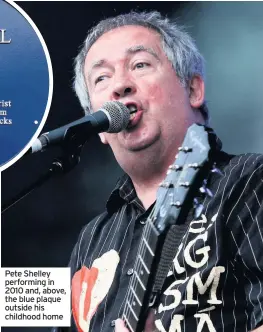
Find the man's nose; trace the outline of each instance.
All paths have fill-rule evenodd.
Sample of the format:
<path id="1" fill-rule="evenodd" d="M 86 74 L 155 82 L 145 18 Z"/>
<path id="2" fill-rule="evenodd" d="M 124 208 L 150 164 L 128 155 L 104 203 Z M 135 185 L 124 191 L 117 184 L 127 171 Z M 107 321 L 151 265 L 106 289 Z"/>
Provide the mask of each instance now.
<path id="1" fill-rule="evenodd" d="M 124 78 L 120 81 L 120 80 L 114 84 L 113 90 L 112 93 L 113 98 L 117 100 L 131 94 L 135 93 L 136 91 L 135 84 L 130 81 Z"/>

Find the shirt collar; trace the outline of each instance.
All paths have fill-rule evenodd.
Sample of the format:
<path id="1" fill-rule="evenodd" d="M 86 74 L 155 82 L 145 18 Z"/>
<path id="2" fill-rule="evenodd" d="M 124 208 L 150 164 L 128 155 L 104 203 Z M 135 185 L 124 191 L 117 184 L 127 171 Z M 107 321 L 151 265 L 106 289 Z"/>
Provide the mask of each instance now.
<path id="1" fill-rule="evenodd" d="M 144 209 L 142 204 L 137 196 L 134 186 L 130 177 L 126 174 L 124 174 L 118 181 L 115 187 L 111 193 L 108 200 L 106 205 L 108 212 L 112 213 L 117 211 L 123 204 L 135 203 L 139 208 Z"/>

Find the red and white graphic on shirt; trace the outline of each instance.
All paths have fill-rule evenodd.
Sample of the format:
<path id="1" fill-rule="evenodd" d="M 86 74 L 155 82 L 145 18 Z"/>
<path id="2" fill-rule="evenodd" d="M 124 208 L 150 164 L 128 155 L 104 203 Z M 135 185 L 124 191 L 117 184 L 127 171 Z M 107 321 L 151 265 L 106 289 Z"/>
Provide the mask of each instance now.
<path id="1" fill-rule="evenodd" d="M 90 322 L 96 311 L 99 305 L 103 300 L 107 294 L 112 284 L 118 263 L 119 263 L 119 254 L 114 250 L 110 250 L 94 261 L 90 269 L 84 266 L 74 274 L 72 281 L 72 310 L 74 319 L 79 332 L 89 332 Z"/>

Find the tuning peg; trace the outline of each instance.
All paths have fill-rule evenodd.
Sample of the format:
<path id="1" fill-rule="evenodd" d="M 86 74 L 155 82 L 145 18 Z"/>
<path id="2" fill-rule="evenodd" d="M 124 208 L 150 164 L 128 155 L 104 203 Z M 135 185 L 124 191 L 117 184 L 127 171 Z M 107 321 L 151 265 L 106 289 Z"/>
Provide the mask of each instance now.
<path id="1" fill-rule="evenodd" d="M 208 188 L 206 186 L 206 193 L 209 197 L 213 197 L 213 195 L 212 191 Z"/>
<path id="2" fill-rule="evenodd" d="M 193 203 L 193 204 L 195 208 L 198 204 L 199 206 L 199 202 L 197 198 L 194 198 Z"/>
<path id="3" fill-rule="evenodd" d="M 174 207 L 180 208 L 182 205 L 180 201 L 175 201 L 177 202 L 171 202 L 170 205 L 172 206 L 176 206 Z"/>
<path id="4" fill-rule="evenodd" d="M 188 188 L 190 187 L 190 183 L 186 181 L 187 182 L 181 182 L 180 181 L 179 186 L 183 187 Z"/>
<path id="5" fill-rule="evenodd" d="M 211 171 L 212 173 L 216 173 L 220 175 L 221 176 L 223 176 L 223 174 L 220 169 L 219 169 L 214 165 Z"/>
<path id="6" fill-rule="evenodd" d="M 213 193 L 212 192 L 207 186 L 207 182 L 208 180 L 206 179 L 204 180 L 203 181 L 203 186 L 199 188 L 200 193 L 204 195 L 206 195 L 210 197 L 213 197 Z"/>
<path id="7" fill-rule="evenodd" d="M 168 188 L 173 188 L 174 186 L 172 182 L 164 181 L 160 183 L 159 186 L 159 187 Z"/>
<path id="8" fill-rule="evenodd" d="M 199 188 L 200 193 L 206 195 L 210 196 L 208 197 L 213 197 L 213 195 L 212 191 L 208 188 L 204 186 L 203 186 Z"/>
<path id="9" fill-rule="evenodd" d="M 190 148 L 186 146 L 187 147 L 179 147 L 178 150 L 181 151 L 186 152 L 184 153 L 192 152 L 192 148 Z"/>
<path id="10" fill-rule="evenodd" d="M 200 166 L 198 163 L 191 163 L 193 164 L 188 164 L 188 167 L 191 168 L 195 169 L 195 170 L 201 167 Z"/>
<path id="11" fill-rule="evenodd" d="M 204 186 L 199 188 L 199 192 L 202 194 L 205 194 L 206 192 L 206 188 Z"/>
<path id="12" fill-rule="evenodd" d="M 203 204 L 199 203 L 200 204 L 196 205 L 194 215 L 194 216 L 197 220 L 201 215 L 204 207 Z"/>
<path id="13" fill-rule="evenodd" d="M 171 170 L 175 171 L 179 171 L 182 170 L 183 167 L 178 165 L 170 165 L 168 169 Z"/>

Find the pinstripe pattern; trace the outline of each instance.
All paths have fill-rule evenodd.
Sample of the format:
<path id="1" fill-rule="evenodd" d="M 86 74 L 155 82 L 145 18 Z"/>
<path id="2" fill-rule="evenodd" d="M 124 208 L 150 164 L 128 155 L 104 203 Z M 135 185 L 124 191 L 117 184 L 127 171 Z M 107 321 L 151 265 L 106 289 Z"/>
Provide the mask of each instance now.
<path id="1" fill-rule="evenodd" d="M 255 154 L 246 154 L 234 157 L 220 152 L 218 159 L 218 166 L 224 175 L 211 174 L 208 183 L 215 197 L 205 199 L 203 213 L 198 224 L 190 212 L 188 218 L 189 228 L 183 239 L 176 259 L 172 265 L 164 286 L 164 294 L 157 309 L 155 321 L 159 331 L 166 332 L 220 331 L 231 332 L 247 332 L 263 324 L 263 185 L 263 156 Z M 83 266 L 90 268 L 94 260 L 113 249 L 118 253 L 120 260 L 109 292 L 101 303 L 92 319 L 89 331 L 96 332 L 106 332 L 115 331 L 110 322 L 121 316 L 130 276 L 126 273 L 133 267 L 143 226 L 139 221 L 146 218 L 149 212 L 144 210 L 128 177 L 124 177 L 113 191 L 107 204 L 107 211 L 89 223 L 82 231 L 71 258 L 72 275 Z M 77 331 L 74 326 L 72 331 Z"/>

